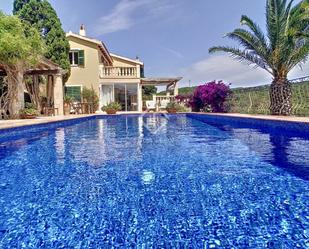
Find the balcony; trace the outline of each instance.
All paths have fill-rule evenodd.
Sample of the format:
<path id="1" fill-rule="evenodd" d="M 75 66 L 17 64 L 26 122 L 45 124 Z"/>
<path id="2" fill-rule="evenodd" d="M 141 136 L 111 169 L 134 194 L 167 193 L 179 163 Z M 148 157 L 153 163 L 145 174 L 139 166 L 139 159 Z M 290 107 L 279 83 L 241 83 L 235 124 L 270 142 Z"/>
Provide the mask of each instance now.
<path id="1" fill-rule="evenodd" d="M 139 78 L 139 76 L 137 72 L 137 68 L 135 67 L 112 67 L 100 66 L 100 78 L 104 79 L 105 78 L 115 79 L 120 78 L 131 79 L 135 78 Z"/>

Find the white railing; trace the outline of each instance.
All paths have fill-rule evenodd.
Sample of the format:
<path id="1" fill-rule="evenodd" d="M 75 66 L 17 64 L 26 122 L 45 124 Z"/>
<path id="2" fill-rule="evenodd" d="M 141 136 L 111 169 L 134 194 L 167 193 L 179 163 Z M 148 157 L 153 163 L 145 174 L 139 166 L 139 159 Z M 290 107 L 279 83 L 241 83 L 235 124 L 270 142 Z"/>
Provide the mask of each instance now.
<path id="1" fill-rule="evenodd" d="M 100 66 L 100 78 L 138 78 L 137 73 L 137 68 L 135 67 L 106 67 Z"/>
<path id="2" fill-rule="evenodd" d="M 167 95 L 153 95 L 153 101 L 155 101 L 157 103 L 161 103 L 162 100 L 168 100 L 166 101 L 171 102 L 175 101 L 175 96 Z"/>

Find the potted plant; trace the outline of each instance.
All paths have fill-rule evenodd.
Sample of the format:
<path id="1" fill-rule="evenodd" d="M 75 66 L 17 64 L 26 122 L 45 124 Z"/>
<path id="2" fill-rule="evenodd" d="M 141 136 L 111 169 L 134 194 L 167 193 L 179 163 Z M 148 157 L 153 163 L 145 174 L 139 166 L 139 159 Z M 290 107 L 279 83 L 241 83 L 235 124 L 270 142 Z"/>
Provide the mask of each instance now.
<path id="1" fill-rule="evenodd" d="M 64 99 L 64 115 L 68 115 L 70 114 L 71 106 L 72 102 L 73 104 L 74 98 L 69 96 L 65 96 Z"/>
<path id="2" fill-rule="evenodd" d="M 109 104 L 104 106 L 100 109 L 102 109 L 102 111 L 104 111 L 108 114 L 116 114 L 118 110 L 119 112 L 121 109 L 121 105 L 117 102 L 113 102 Z"/>
<path id="3" fill-rule="evenodd" d="M 171 102 L 167 104 L 166 109 L 168 113 L 176 113 L 184 108 L 179 104 L 176 102 Z"/>
<path id="4" fill-rule="evenodd" d="M 20 111 L 20 118 L 23 119 L 32 119 L 36 118 L 39 114 L 39 112 L 35 106 L 31 103 L 26 103 L 25 108 Z"/>

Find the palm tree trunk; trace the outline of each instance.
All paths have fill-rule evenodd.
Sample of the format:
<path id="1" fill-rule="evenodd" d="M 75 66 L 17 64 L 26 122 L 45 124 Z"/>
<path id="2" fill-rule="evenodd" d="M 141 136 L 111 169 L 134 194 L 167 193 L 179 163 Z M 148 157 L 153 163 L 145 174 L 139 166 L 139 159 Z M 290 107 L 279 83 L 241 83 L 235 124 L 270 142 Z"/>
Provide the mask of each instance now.
<path id="1" fill-rule="evenodd" d="M 270 90 L 270 110 L 272 115 L 290 115 L 292 110 L 292 90 L 291 85 L 288 81 L 287 79 L 281 79 L 277 80 L 274 80 L 271 85 Z"/>

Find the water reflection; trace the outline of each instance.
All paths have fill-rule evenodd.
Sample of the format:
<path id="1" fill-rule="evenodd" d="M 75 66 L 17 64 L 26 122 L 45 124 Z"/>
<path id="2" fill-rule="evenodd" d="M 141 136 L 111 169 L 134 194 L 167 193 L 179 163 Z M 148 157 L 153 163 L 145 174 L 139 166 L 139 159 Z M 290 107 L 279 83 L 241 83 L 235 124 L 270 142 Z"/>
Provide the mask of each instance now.
<path id="1" fill-rule="evenodd" d="M 5 136 L 1 137 L 0 142 L 0 159 L 2 159 L 23 148 L 26 146 L 36 142 L 43 138 L 50 136 L 50 132 L 46 131 L 37 132 L 33 131 L 23 132 L 16 132 L 16 135 L 7 137 Z"/>
<path id="2" fill-rule="evenodd" d="M 131 117 L 110 117 L 102 119 L 97 119 L 66 129 L 68 142 L 66 151 L 71 154 L 71 159 L 77 162 L 84 162 L 95 168 L 105 167 L 108 164 L 125 161 L 132 157 L 136 160 L 142 160 L 142 149 L 143 129 L 141 120 L 135 117 Z M 82 129 L 82 132 L 77 131 Z"/>
<path id="3" fill-rule="evenodd" d="M 64 128 L 60 128 L 56 130 L 55 135 L 55 145 L 57 156 L 57 162 L 63 164 L 65 160 L 65 132 Z"/>
<path id="4" fill-rule="evenodd" d="M 287 150 L 287 154 L 288 160 L 289 161 L 295 164 L 303 164 L 307 165 L 308 168 L 309 166 L 309 141 L 307 140 L 301 140 L 296 138 L 292 138 L 289 143 Z"/>
<path id="5" fill-rule="evenodd" d="M 238 139 L 256 153 L 264 160 L 275 166 L 282 168 L 290 173 L 295 175 L 298 177 L 309 180 L 309 142 L 307 137 L 307 133 L 301 133 L 295 130 L 295 132 L 291 131 L 281 130 L 277 127 L 276 128 L 264 125 L 264 126 L 259 125 L 259 121 L 255 124 L 248 124 L 237 122 L 230 123 L 226 120 L 217 119 L 216 121 L 204 120 L 199 120 L 226 132 L 231 136 Z"/>

